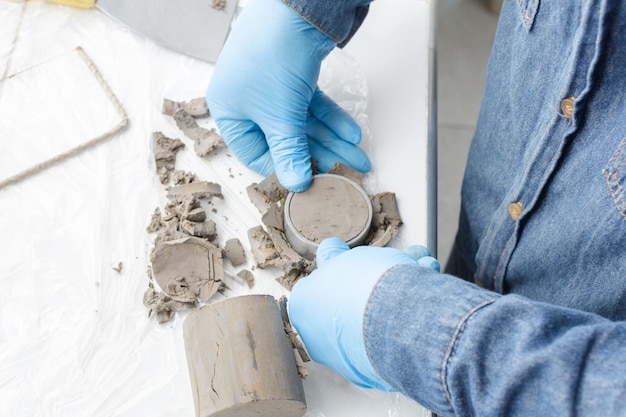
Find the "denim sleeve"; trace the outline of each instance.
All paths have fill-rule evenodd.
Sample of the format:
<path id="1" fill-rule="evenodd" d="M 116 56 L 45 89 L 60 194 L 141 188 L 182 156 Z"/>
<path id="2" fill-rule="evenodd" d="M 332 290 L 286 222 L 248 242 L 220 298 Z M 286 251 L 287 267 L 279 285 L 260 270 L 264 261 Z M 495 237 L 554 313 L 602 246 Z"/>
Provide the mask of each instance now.
<path id="1" fill-rule="evenodd" d="M 596 315 L 530 300 L 516 295 L 501 296 L 449 275 L 438 274 L 413 265 L 400 265 L 391 269 L 380 279 L 370 297 L 364 321 L 365 344 L 372 364 L 382 378 L 422 405 L 444 416 L 519 416 L 626 415 L 626 322 L 614 322 Z"/>
<path id="2" fill-rule="evenodd" d="M 281 0 L 326 35 L 335 41 L 339 47 L 345 46 L 358 29 L 368 13 L 370 0 Z"/>

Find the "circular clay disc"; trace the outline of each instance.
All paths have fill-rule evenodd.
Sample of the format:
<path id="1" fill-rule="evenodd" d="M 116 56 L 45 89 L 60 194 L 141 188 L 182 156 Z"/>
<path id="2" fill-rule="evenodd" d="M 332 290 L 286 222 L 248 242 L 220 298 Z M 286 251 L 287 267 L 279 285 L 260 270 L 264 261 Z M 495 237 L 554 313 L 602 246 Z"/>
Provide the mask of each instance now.
<path id="1" fill-rule="evenodd" d="M 360 186 L 353 181 L 343 176 L 331 174 L 321 174 L 315 176 L 311 185 L 307 191 L 300 193 L 290 193 L 285 203 L 285 231 L 289 242 L 295 250 L 305 256 L 315 252 L 318 244 L 324 239 L 330 237 L 337 237 L 343 239 L 351 247 L 363 243 L 369 230 L 372 219 L 372 206 L 369 198 Z"/>

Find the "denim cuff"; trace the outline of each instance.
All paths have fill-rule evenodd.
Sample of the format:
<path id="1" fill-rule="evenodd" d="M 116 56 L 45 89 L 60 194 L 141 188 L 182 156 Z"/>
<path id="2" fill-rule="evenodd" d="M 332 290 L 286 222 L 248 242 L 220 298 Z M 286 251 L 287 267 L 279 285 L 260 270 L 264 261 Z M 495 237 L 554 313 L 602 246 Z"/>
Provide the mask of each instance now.
<path id="1" fill-rule="evenodd" d="M 346 45 L 358 29 L 368 13 L 370 0 L 282 0 L 282 2 L 291 8 L 328 37 L 335 41 L 340 48 Z"/>
<path id="2" fill-rule="evenodd" d="M 380 377 L 404 394 L 431 410 L 443 414 L 450 414 L 454 412 L 446 382 L 447 363 L 454 351 L 468 319 L 475 313 L 497 299 L 499 295 L 484 290 L 450 275 L 445 275 L 420 266 L 404 264 L 389 269 L 381 278 L 372 291 L 365 310 L 364 322 L 364 334 L 366 350 L 373 367 Z"/>

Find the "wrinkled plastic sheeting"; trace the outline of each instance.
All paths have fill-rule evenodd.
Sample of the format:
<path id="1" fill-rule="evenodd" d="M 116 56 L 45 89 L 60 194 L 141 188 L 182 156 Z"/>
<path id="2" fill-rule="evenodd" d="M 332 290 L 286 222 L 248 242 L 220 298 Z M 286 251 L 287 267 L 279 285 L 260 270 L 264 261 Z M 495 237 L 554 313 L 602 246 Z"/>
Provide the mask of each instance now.
<path id="1" fill-rule="evenodd" d="M 177 155 L 177 168 L 195 172 L 199 179 L 220 183 L 225 199 L 215 201 L 209 214 L 217 224 L 220 243 L 237 236 L 247 249 L 247 229 L 260 224 L 260 215 L 248 200 L 244 187 L 262 179 L 246 169 L 225 148 L 202 160 L 193 153 L 193 144 L 161 110 L 163 98 L 182 101 L 202 96 L 213 67 L 161 48 L 95 10 L 81 10 L 39 1 L 19 2 L 0 0 L 0 74 L 19 74 L 12 82 L 19 82 L 26 97 L 18 98 L 7 87 L 2 97 L 1 125 L 15 129 L 2 135 L 2 159 L 9 165 L 25 156 L 45 150 L 54 153 L 73 145 L 65 140 L 84 140 L 116 123 L 115 116 L 91 86 L 89 76 L 73 62 L 72 51 L 82 46 L 125 108 L 130 120 L 129 127 L 107 142 L 0 191 L 0 402 L 3 414 L 13 416 L 194 416 L 193 403 L 182 337 L 183 313 L 177 313 L 173 320 L 161 326 L 149 314 L 141 299 L 149 281 L 146 271 L 153 238 L 145 229 L 155 208 L 165 206 L 165 191 L 156 174 L 150 140 L 154 130 L 184 141 L 187 147 Z M 419 416 L 421 408 L 403 396 L 358 389 L 321 365 L 309 363 L 310 376 L 304 381 L 308 407 L 307 416 Z M 352 113 L 367 134 L 366 99 L 367 91 L 357 63 L 337 50 L 324 64 L 320 86 Z M 227 296 L 255 293 L 281 296 L 287 293 L 275 280 L 280 271 L 254 269 L 256 285 L 251 289 L 235 276 L 237 270 L 227 265 Z M 253 269 L 249 253 L 248 262 L 240 267 Z M 209 128 L 211 119 L 200 121 Z"/>

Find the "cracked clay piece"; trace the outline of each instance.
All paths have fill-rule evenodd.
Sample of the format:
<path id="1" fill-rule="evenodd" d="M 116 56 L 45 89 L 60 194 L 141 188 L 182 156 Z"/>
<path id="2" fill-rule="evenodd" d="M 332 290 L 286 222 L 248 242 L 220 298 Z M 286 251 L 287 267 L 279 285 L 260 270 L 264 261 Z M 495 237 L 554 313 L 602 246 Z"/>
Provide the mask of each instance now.
<path id="1" fill-rule="evenodd" d="M 168 189 L 167 196 L 170 199 L 182 198 L 186 195 L 193 195 L 194 197 L 199 199 L 217 197 L 221 199 L 224 198 L 219 184 L 211 182 L 201 181 L 174 186 Z"/>
<path id="2" fill-rule="evenodd" d="M 181 140 L 169 138 L 160 132 L 153 132 L 153 152 L 155 160 L 157 172 L 159 179 L 162 184 L 167 184 L 170 178 L 171 173 L 174 171 L 176 154 L 179 150 L 183 149 L 185 145 Z"/>
<path id="3" fill-rule="evenodd" d="M 287 195 L 288 191 L 280 185 L 275 173 L 258 183 L 254 183 L 248 186 L 246 190 L 249 198 L 262 215 L 268 210 L 271 203 L 275 203 L 284 199 Z"/>
<path id="4" fill-rule="evenodd" d="M 395 193 L 389 192 L 384 192 L 375 195 L 370 198 L 372 203 L 373 211 L 374 212 L 370 236 L 366 240 L 366 245 L 371 246 L 384 247 L 397 235 L 399 228 L 402 224 L 402 220 L 399 213 Z"/>
<path id="5" fill-rule="evenodd" d="M 186 136 L 194 141 L 194 149 L 196 154 L 200 157 L 206 156 L 215 150 L 226 146 L 222 138 L 215 129 L 207 129 L 199 126 L 195 119 L 182 108 L 174 112 L 173 117 L 177 125 L 183 132 Z"/>
<path id="6" fill-rule="evenodd" d="M 287 309 L 287 299 L 283 296 L 278 301 L 278 303 L 285 331 L 289 337 L 291 343 L 294 350 L 294 354 L 296 361 L 296 367 L 301 378 L 304 379 L 308 376 L 308 371 L 304 362 L 312 361 L 304 346 L 303 342 L 299 339 L 289 319 Z"/>
<path id="7" fill-rule="evenodd" d="M 199 97 L 189 101 L 185 101 L 179 102 L 171 100 L 166 98 L 163 100 L 162 113 L 169 116 L 173 116 L 177 110 L 182 109 L 190 115 L 195 118 L 203 118 L 209 116 L 209 110 L 206 101 L 205 97 Z"/>
<path id="8" fill-rule="evenodd" d="M 279 259 L 279 254 L 274 245 L 270 237 L 260 224 L 248 230 L 247 234 L 251 245 L 251 250 L 257 266 L 262 269 L 274 266 Z"/>
<path id="9" fill-rule="evenodd" d="M 271 295 L 250 295 L 228 298 L 202 307 L 190 313 L 183 323 L 183 336 L 196 416 L 211 417 L 302 417 L 307 410 L 302 380 L 298 374 L 293 348 L 285 329 L 277 301 Z"/>
<path id="10" fill-rule="evenodd" d="M 220 249 L 203 239 L 191 237 L 158 243 L 151 255 L 152 274 L 162 291 L 173 297 L 182 297 L 189 300 L 197 298 L 201 301 L 206 301 L 217 292 L 224 277 L 222 254 Z"/>
<path id="11" fill-rule="evenodd" d="M 224 255 L 230 262 L 234 266 L 238 266 L 244 264 L 246 261 L 246 257 L 244 249 L 239 239 L 237 238 L 232 238 L 227 240 L 224 244 Z"/>
<path id="12" fill-rule="evenodd" d="M 221 11 L 225 10 L 225 9 L 227 5 L 227 1 L 225 0 L 212 0 L 211 5 L 212 8 L 216 10 Z"/>
<path id="13" fill-rule="evenodd" d="M 248 285 L 249 288 L 252 288 L 254 285 L 254 276 L 252 272 L 246 269 L 243 269 L 237 273 L 237 276 L 242 279 L 245 280 Z"/>
<path id="14" fill-rule="evenodd" d="M 347 166 L 340 163 L 335 163 L 329 170 L 327 173 L 332 174 L 340 175 L 350 179 L 356 183 L 363 189 L 363 182 L 364 174 Z"/>
<path id="15" fill-rule="evenodd" d="M 143 298 L 144 305 L 149 308 L 150 315 L 155 314 L 158 322 L 160 324 L 167 322 L 172 318 L 176 311 L 190 310 L 196 307 L 195 297 L 192 301 L 183 297 L 179 298 L 170 296 L 162 292 L 155 290 L 151 282 L 148 288 L 145 292 Z"/>
<path id="16" fill-rule="evenodd" d="M 172 180 L 175 185 L 177 185 L 188 184 L 193 182 L 197 182 L 198 180 L 196 174 L 182 170 L 177 170 L 173 172 Z"/>

